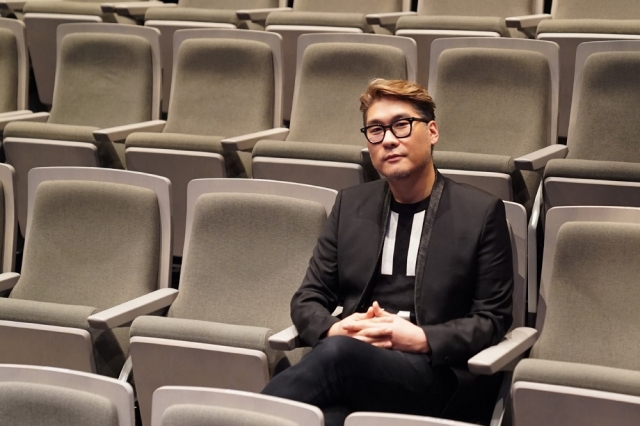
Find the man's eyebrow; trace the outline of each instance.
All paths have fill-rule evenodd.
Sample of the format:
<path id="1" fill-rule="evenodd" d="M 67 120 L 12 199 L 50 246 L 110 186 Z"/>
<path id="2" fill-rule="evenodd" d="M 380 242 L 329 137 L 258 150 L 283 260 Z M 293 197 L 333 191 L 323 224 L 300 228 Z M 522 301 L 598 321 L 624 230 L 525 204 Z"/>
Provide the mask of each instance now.
<path id="1" fill-rule="evenodd" d="M 404 113 L 400 114 L 397 114 L 390 119 L 389 123 L 391 123 L 399 119 L 406 118 L 407 118 L 411 115 L 409 114 Z M 385 123 L 378 119 L 372 119 L 367 121 L 367 125 L 384 124 L 386 124 Z"/>

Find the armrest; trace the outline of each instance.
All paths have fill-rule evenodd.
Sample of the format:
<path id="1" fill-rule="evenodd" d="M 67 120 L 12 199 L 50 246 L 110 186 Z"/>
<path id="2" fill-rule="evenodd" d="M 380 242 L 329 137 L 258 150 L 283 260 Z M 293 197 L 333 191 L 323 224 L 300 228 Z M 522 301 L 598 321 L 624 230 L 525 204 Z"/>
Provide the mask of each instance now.
<path id="1" fill-rule="evenodd" d="M 537 14 L 533 15 L 528 15 L 512 17 L 507 17 L 505 20 L 507 28 L 515 28 L 522 31 L 527 30 L 535 29 L 541 21 L 552 18 L 551 14 Z"/>
<path id="2" fill-rule="evenodd" d="M 151 121 L 143 122 L 103 129 L 95 131 L 93 133 L 95 140 L 99 142 L 113 142 L 125 140 L 129 134 L 136 132 L 161 132 L 167 122 L 163 120 L 153 120 Z"/>
<path id="3" fill-rule="evenodd" d="M 35 113 L 30 112 L 32 111 L 25 111 L 24 114 L 13 114 L 5 116 L 0 117 L 0 130 L 4 130 L 7 124 L 16 121 L 39 122 L 46 122 L 48 119 L 50 114 L 45 112 Z"/>
<path id="4" fill-rule="evenodd" d="M 251 150 L 259 140 L 268 139 L 285 140 L 290 130 L 286 128 L 275 128 L 267 130 L 230 138 L 227 138 L 221 141 L 224 150 L 229 152 Z"/>
<path id="5" fill-rule="evenodd" d="M 565 158 L 568 152 L 568 148 L 566 145 L 558 144 L 554 144 L 518 158 L 514 159 L 515 167 L 519 170 L 538 170 L 544 168 L 551 159 L 558 159 Z"/>
<path id="6" fill-rule="evenodd" d="M 164 288 L 142 296 L 92 315 L 87 319 L 92 328 L 101 329 L 112 329 L 129 323 L 139 316 L 147 315 L 170 306 L 176 298 L 178 294 L 178 290 L 170 288 Z"/>
<path id="7" fill-rule="evenodd" d="M 298 332 L 295 326 L 290 327 L 281 331 L 269 337 L 268 341 L 271 348 L 276 350 L 287 351 L 295 349 L 303 346 L 302 342 L 299 338 Z"/>
<path id="8" fill-rule="evenodd" d="M 239 10 L 235 12 L 239 20 L 249 20 L 254 22 L 265 21 L 269 13 L 276 12 L 292 11 L 292 8 L 288 7 L 282 8 L 269 8 L 257 9 Z"/>
<path id="9" fill-rule="evenodd" d="M 382 26 L 395 25 L 397 21 L 400 17 L 407 16 L 417 15 L 417 12 L 395 12 L 391 13 L 387 13 L 371 14 L 366 15 L 366 20 L 369 25 L 378 25 Z"/>
<path id="10" fill-rule="evenodd" d="M 520 327 L 513 330 L 506 335 L 504 340 L 497 344 L 482 351 L 473 357 L 468 362 L 469 371 L 476 374 L 489 375 L 493 375 L 525 353 L 524 352 L 531 348 L 537 339 L 538 330 L 527 327 Z"/>
<path id="11" fill-rule="evenodd" d="M 167 8 L 176 7 L 178 4 L 170 3 L 165 3 L 158 1 L 141 1 L 137 2 L 109 3 L 101 4 L 101 8 L 104 13 L 117 13 L 118 15 L 137 18 L 144 18 L 146 11 L 150 8 L 162 7 Z"/>
<path id="12" fill-rule="evenodd" d="M 6 0 L 1 2 L 0 3 L 0 11 L 8 13 L 22 12 L 24 6 L 27 0 Z"/>
<path id="13" fill-rule="evenodd" d="M 0 274 L 0 291 L 4 291 L 13 289 L 13 288 L 17 283 L 20 277 L 19 273 L 8 272 L 10 273 L 4 273 Z"/>

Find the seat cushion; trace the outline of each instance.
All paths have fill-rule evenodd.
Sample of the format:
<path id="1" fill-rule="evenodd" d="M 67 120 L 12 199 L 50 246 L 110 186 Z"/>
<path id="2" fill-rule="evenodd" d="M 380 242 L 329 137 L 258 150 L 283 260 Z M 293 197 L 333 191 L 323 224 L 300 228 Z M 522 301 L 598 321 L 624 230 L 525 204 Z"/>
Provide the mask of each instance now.
<path id="1" fill-rule="evenodd" d="M 470 171 L 501 173 L 511 176 L 512 182 L 514 201 L 524 205 L 528 212 L 531 209 L 541 178 L 539 174 L 535 172 L 523 172 L 516 169 L 513 158 L 508 156 L 499 155 L 444 151 L 437 150 L 433 152 L 434 164 L 441 169 L 448 169 Z"/>
<path id="2" fill-rule="evenodd" d="M 339 162 L 357 164 L 361 165 L 365 174 L 365 180 L 377 180 L 379 176 L 369 161 L 365 162 L 362 153 L 363 147 L 352 145 L 342 145 L 306 142 L 263 140 L 257 143 L 252 152 L 252 157 L 265 157 L 286 158 L 308 160 Z"/>
<path id="3" fill-rule="evenodd" d="M 505 22 L 504 18 L 498 17 L 450 16 L 404 16 L 397 21 L 396 30 L 409 29 L 442 30 L 481 31 L 488 31 L 497 33 L 504 37 L 509 37 L 510 34 Z"/>
<path id="4" fill-rule="evenodd" d="M 18 90 L 17 86 L 18 74 L 18 58 L 16 38 L 10 30 L 0 28 L 0 113 L 8 112 L 17 110 L 17 100 Z"/>
<path id="5" fill-rule="evenodd" d="M 242 22 L 237 18 L 235 10 L 214 10 L 202 8 L 188 7 L 164 8 L 152 8 L 147 9 L 145 16 L 145 20 L 163 20 L 190 21 L 214 23 L 220 23 L 231 24 L 238 27 Z"/>
<path id="6" fill-rule="evenodd" d="M 128 353 L 129 341 L 129 328 L 125 327 L 112 330 L 99 330 L 91 328 L 87 320 L 89 316 L 100 311 L 93 307 L 35 301 L 16 298 L 12 292 L 9 298 L 0 298 L 0 320 L 73 328 L 88 331 L 91 336 L 94 347 L 94 357 L 97 373 L 111 377 L 118 377 Z"/>
<path id="7" fill-rule="evenodd" d="M 228 324 L 187 319 L 152 316 L 143 316 L 138 318 L 133 322 L 130 333 L 131 338 L 135 336 L 187 341 L 256 350 L 266 354 L 269 366 L 270 374 L 273 375 L 276 365 L 285 356 L 282 352 L 271 349 L 267 339 L 274 333 L 265 327 L 258 327 Z"/>
<path id="8" fill-rule="evenodd" d="M 640 372 L 636 371 L 578 363 L 564 362 L 530 358 L 521 360 L 515 368 L 513 382 L 522 381 L 580 388 L 636 396 L 640 396 Z"/>
<path id="9" fill-rule="evenodd" d="M 640 19 L 626 19 L 622 20 L 606 19 L 548 19 L 541 21 L 537 28 L 537 34 L 552 33 L 585 33 L 608 34 L 623 34 L 640 35 Z"/>
<path id="10" fill-rule="evenodd" d="M 269 14 L 266 21 L 266 25 L 293 25 L 337 27 L 356 28 L 361 30 L 366 33 L 373 33 L 372 27 L 368 25 L 364 14 L 356 13 L 342 13 L 320 12 L 274 12 Z"/>
<path id="11" fill-rule="evenodd" d="M 275 416 L 233 408 L 184 404 L 178 404 L 170 407 L 162 414 L 161 426 L 207 426 L 214 425 L 237 426 L 257 425 L 266 426 L 296 426 L 297 423 Z"/>
<path id="12" fill-rule="evenodd" d="M 75 1 L 50 1 L 44 0 L 42 1 L 37 1 L 27 2 L 23 9 L 23 13 L 40 13 L 63 14 L 100 16 L 104 22 L 111 23 L 116 23 L 118 22 L 115 15 L 111 13 L 103 13 L 99 2 Z"/>
<path id="13" fill-rule="evenodd" d="M 0 425 L 38 425 L 57 426 L 80 425 L 105 426 L 119 426 L 118 414 L 114 403 L 105 397 L 91 393 L 66 388 L 62 386 L 54 386 L 42 384 L 15 382 L 1 382 L 0 387 Z"/>
<path id="14" fill-rule="evenodd" d="M 617 181 L 640 182 L 640 164 L 615 161 L 582 160 L 574 159 L 555 159 L 548 162 L 544 172 L 544 179 L 551 177 L 606 180 Z"/>
<path id="15" fill-rule="evenodd" d="M 244 154 L 248 157 L 248 153 L 230 152 L 224 152 L 222 145 L 220 142 L 225 137 L 221 136 L 207 136 L 189 135 L 173 133 L 154 133 L 138 132 L 128 136 L 125 144 L 125 148 L 141 148 L 194 151 L 219 154 L 223 155 L 225 162 L 225 166 L 228 177 L 247 177 L 250 172 L 250 166 L 244 164 L 242 156 Z"/>

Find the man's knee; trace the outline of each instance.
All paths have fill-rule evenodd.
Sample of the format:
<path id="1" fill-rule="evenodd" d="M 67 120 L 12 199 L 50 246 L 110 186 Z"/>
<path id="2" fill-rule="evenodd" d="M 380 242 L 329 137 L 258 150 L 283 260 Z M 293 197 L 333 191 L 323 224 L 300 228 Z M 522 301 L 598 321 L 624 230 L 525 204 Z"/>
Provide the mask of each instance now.
<path id="1" fill-rule="evenodd" d="M 366 357 L 367 352 L 376 348 L 369 344 L 347 336 L 335 336 L 328 337 L 318 342 L 314 347 L 312 351 L 316 357 L 320 358 L 321 362 L 325 362 L 344 366 L 353 363 L 358 364 L 363 357 Z"/>

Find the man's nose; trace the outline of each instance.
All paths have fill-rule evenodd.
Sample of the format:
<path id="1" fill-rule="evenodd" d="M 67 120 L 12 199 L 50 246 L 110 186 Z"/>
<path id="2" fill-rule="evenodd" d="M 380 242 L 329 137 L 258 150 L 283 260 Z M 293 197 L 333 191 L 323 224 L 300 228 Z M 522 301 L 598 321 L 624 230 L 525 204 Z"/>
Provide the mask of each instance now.
<path id="1" fill-rule="evenodd" d="M 397 145 L 399 142 L 395 135 L 393 133 L 390 129 L 387 129 L 384 136 L 382 143 L 384 145 Z"/>

